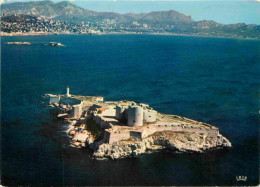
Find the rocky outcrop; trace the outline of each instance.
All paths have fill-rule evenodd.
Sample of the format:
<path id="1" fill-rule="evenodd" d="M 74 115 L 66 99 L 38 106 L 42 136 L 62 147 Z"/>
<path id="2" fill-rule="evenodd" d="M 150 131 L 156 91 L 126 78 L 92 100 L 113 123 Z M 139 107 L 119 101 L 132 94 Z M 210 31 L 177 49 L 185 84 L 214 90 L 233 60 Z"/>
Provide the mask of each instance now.
<path id="1" fill-rule="evenodd" d="M 75 126 L 75 125 L 71 127 L 67 130 L 67 132 L 71 139 L 71 144 L 72 146 L 82 148 L 80 147 L 85 147 L 93 143 L 95 139 L 91 132 L 87 131 L 85 125 Z"/>
<path id="2" fill-rule="evenodd" d="M 26 42 L 6 42 L 6 44 L 11 45 L 29 45 L 32 43 Z"/>
<path id="3" fill-rule="evenodd" d="M 94 152 L 93 157 L 96 158 L 108 158 L 115 159 L 127 157 L 136 156 L 142 153 L 146 152 L 147 148 L 145 142 L 124 141 L 119 141 L 112 144 L 107 144 L 107 143 L 100 145 L 98 149 Z"/>
<path id="4" fill-rule="evenodd" d="M 78 148 L 87 147 L 94 149 L 93 158 L 100 159 L 106 158 L 115 159 L 123 158 L 128 157 L 134 157 L 147 152 L 156 150 L 167 149 L 172 151 L 185 152 L 203 152 L 210 149 L 217 148 L 228 148 L 232 146 L 228 139 L 219 134 L 218 136 L 211 137 L 206 134 L 194 132 L 195 133 L 181 132 L 177 132 L 167 131 L 157 132 L 147 137 L 142 140 L 135 140 L 131 139 L 118 141 L 111 144 L 105 143 L 101 140 L 99 141 L 95 141 L 96 139 L 92 132 L 87 130 L 86 124 L 74 124 L 70 125 L 66 131 L 71 140 L 71 145 Z"/>
<path id="5" fill-rule="evenodd" d="M 192 133 L 179 133 L 169 132 L 165 131 L 165 132 L 156 133 L 148 137 L 141 141 L 125 140 L 127 141 L 119 141 L 112 144 L 101 144 L 94 153 L 93 156 L 95 158 L 108 158 L 115 159 L 134 156 L 151 151 L 161 149 L 168 149 L 173 151 L 186 152 L 202 152 L 209 149 L 213 148 L 222 147 L 222 148 L 227 147 L 231 147 L 231 143 L 227 139 L 221 135 L 219 135 L 216 137 L 208 137 L 202 134 Z"/>
<path id="6" fill-rule="evenodd" d="M 177 134 L 176 134 L 175 138 L 169 138 L 168 141 L 167 147 L 172 150 L 176 150 L 184 152 L 202 152 L 208 149 L 220 147 L 231 147 L 231 143 L 224 137 L 221 135 L 219 135 L 215 137 L 209 137 L 201 134 L 195 133 L 179 133 Z"/>

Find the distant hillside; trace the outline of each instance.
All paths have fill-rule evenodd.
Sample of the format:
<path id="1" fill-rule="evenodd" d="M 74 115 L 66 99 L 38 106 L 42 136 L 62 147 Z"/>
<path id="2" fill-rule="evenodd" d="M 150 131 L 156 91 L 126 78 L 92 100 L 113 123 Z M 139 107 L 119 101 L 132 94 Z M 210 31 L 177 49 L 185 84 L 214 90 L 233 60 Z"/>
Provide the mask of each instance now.
<path id="1" fill-rule="evenodd" d="M 165 11 L 159 11 L 139 14 L 135 13 L 121 14 L 110 12 L 96 12 L 79 7 L 67 1 L 57 3 L 47 0 L 46 1 L 26 2 L 19 2 L 2 4 L 1 14 L 2 18 L 1 23 L 2 27 L 1 31 L 7 31 L 11 33 L 15 31 L 23 32 L 28 30 L 50 32 L 54 31 L 58 33 L 91 33 L 95 32 L 104 33 L 167 33 L 204 36 L 242 38 L 247 38 L 260 39 L 260 25 L 249 25 L 242 23 L 226 25 L 207 20 L 199 21 L 193 21 L 190 16 L 187 16 L 173 10 Z M 46 25 L 41 19 L 35 22 L 36 18 L 46 18 L 50 23 Z M 23 15 L 34 16 L 31 18 L 27 18 Z M 13 18 L 17 22 L 12 22 Z M 41 22 L 41 26 L 37 23 Z"/>
<path id="2" fill-rule="evenodd" d="M 163 11 L 153 12 L 145 14 L 139 15 L 136 18 L 136 20 L 140 21 L 142 23 L 154 23 L 152 24 L 160 23 L 164 23 L 169 24 L 173 23 L 186 22 L 191 22 L 193 21 L 190 16 L 185 16 L 185 15 L 175 11 L 171 10 L 169 11 Z"/>
<path id="3" fill-rule="evenodd" d="M 150 23 L 159 22 L 169 23 L 180 22 L 192 22 L 191 18 L 175 11 L 171 10 L 172 11 L 167 11 L 153 12 L 145 14 L 127 14 L 123 15 L 111 12 L 98 12 L 87 10 L 72 4 L 72 3 L 65 1 L 57 3 L 53 3 L 52 1 L 46 0 L 47 1 L 27 2 L 22 2 L 24 3 L 19 2 L 4 4 L 2 6 L 2 11 L 1 15 L 12 14 L 39 16 L 44 16 L 48 18 L 55 18 L 60 20 L 77 22 L 86 21 L 101 21 L 105 19 L 114 19 L 118 22 L 123 22 L 138 21 Z"/>
<path id="4" fill-rule="evenodd" d="M 51 1 L 38 1 L 34 2 L 20 2 L 4 4 L 2 6 L 2 15 L 5 14 L 22 14 L 36 16 L 43 16 L 47 17 L 52 18 L 63 15 L 73 15 L 77 16 L 84 15 L 86 11 L 82 8 L 76 6 L 66 1 L 58 3 L 54 3 Z"/>

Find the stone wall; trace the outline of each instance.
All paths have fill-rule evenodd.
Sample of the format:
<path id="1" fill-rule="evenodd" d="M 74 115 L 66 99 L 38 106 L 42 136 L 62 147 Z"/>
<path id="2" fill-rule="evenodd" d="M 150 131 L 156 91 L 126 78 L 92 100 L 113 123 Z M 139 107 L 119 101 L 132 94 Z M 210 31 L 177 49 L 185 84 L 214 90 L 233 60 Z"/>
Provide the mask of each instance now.
<path id="1" fill-rule="evenodd" d="M 79 103 L 79 105 L 73 105 L 72 112 L 73 118 L 80 118 L 82 114 L 82 107 Z"/>
<path id="2" fill-rule="evenodd" d="M 110 144 L 114 142 L 118 142 L 117 141 L 130 139 L 130 131 L 115 131 L 111 133 L 110 134 L 109 141 L 108 143 Z"/>
<path id="3" fill-rule="evenodd" d="M 135 131 L 127 130 L 122 131 L 118 130 L 116 126 L 111 125 L 109 121 L 107 121 L 100 116 L 96 114 L 93 114 L 93 120 L 94 120 L 96 124 L 98 124 L 100 128 L 105 129 L 106 129 L 104 135 L 104 142 L 111 144 L 111 143 L 116 142 L 122 140 L 126 140 L 132 138 L 141 140 L 157 132 L 168 131 L 177 132 L 198 133 L 202 133 L 210 137 L 216 137 L 219 133 L 218 129 L 216 128 L 208 128 L 196 126 L 190 126 L 183 124 L 167 124 L 161 125 L 163 124 L 157 125 L 150 125 L 139 131 Z"/>
<path id="4" fill-rule="evenodd" d="M 105 129 L 112 127 L 111 126 L 108 121 L 104 120 L 101 116 L 94 114 L 93 117 L 94 122 L 98 125 L 99 125 L 100 128 Z"/>
<path id="5" fill-rule="evenodd" d="M 157 111 L 148 109 L 145 109 L 143 113 L 144 118 L 143 116 L 144 123 L 152 123 L 156 122 L 157 116 Z"/>
<path id="6" fill-rule="evenodd" d="M 99 97 L 95 97 L 95 100 L 99 102 L 103 102 L 104 101 L 104 97 L 98 96 Z"/>
<path id="7" fill-rule="evenodd" d="M 167 125 L 155 125 L 151 126 L 146 130 L 142 133 L 142 139 L 155 133 L 156 132 L 168 131 L 179 132 L 197 133 L 201 133 L 205 134 L 210 137 L 215 137 L 219 134 L 219 130 L 217 128 L 215 129 L 207 129 L 200 127 L 188 126 L 174 125 L 168 124 L 170 125 L 165 124 Z"/>
<path id="8" fill-rule="evenodd" d="M 59 103 L 60 101 L 60 97 L 58 96 L 50 96 L 49 99 L 49 104 Z"/>
<path id="9" fill-rule="evenodd" d="M 61 96 L 61 101 L 60 99 L 61 104 L 67 105 L 71 105 L 71 106 L 80 104 L 83 102 L 81 100 L 74 98 L 72 98 L 68 97 L 70 98 L 62 97 Z"/>
<path id="10" fill-rule="evenodd" d="M 138 131 L 130 131 L 130 138 L 133 139 L 142 140 L 142 137 L 143 133 Z"/>

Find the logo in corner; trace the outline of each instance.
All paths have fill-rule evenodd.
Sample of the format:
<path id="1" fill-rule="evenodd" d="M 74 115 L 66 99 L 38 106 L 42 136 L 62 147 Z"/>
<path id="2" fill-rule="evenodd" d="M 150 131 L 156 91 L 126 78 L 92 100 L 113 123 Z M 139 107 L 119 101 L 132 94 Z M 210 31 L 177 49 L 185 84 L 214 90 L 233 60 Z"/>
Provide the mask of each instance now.
<path id="1" fill-rule="evenodd" d="M 236 176 L 236 180 L 239 181 L 246 181 L 247 180 L 247 176 Z"/>

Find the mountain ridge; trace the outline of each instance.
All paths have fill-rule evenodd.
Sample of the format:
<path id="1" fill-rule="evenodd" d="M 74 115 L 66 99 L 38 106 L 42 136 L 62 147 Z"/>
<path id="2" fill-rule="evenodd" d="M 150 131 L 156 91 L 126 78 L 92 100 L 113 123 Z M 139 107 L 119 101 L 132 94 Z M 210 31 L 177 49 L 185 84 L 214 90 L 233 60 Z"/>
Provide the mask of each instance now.
<path id="1" fill-rule="evenodd" d="M 218 37 L 243 38 L 260 39 L 260 25 L 240 23 L 234 24 L 221 24 L 211 20 L 206 20 L 196 21 L 192 20 L 191 16 L 187 16 L 174 10 L 164 11 L 156 11 L 145 13 L 131 13 L 121 14 L 113 12 L 98 12 L 82 8 L 67 1 L 55 3 L 49 0 L 44 1 L 30 2 L 18 2 L 2 4 L 1 16 L 7 18 L 1 21 L 1 31 L 12 33 L 12 28 L 16 31 L 26 32 L 32 30 L 36 32 L 38 31 L 51 32 L 54 30 L 58 33 L 97 33 L 168 33 L 186 35 Z M 48 23 L 46 26 L 44 22 L 41 24 L 49 28 L 45 29 L 37 23 L 34 18 L 26 18 L 30 20 L 28 21 L 18 15 L 25 15 L 48 18 L 55 21 L 55 25 Z M 10 24 L 10 20 L 7 16 L 9 15 L 18 16 L 17 18 L 13 17 L 12 19 L 17 20 L 17 26 Z M 32 26 L 36 24 L 39 28 L 31 28 L 28 26 Z M 58 29 L 53 28 L 57 25 Z M 48 22 L 53 22 L 49 19 Z"/>
<path id="2" fill-rule="evenodd" d="M 16 2 L 4 4 L 2 6 L 2 11 L 1 15 L 10 14 L 17 14 L 21 15 L 22 14 L 36 16 L 43 16 L 51 18 L 59 17 L 60 20 L 65 21 L 72 21 L 65 18 L 69 16 L 76 17 L 78 20 L 78 22 L 85 21 L 91 21 L 94 19 L 100 20 L 109 18 L 111 19 L 115 19 L 120 22 L 127 22 L 135 20 L 137 21 L 139 20 L 144 21 L 151 22 L 153 18 L 157 18 L 155 20 L 160 22 L 164 22 L 164 19 L 167 18 L 167 22 L 170 23 L 182 21 L 183 22 L 191 22 L 193 21 L 190 16 L 185 16 L 185 15 L 173 10 L 165 11 L 158 11 L 146 13 L 135 14 L 129 15 L 131 14 L 121 14 L 113 12 L 99 12 L 88 10 L 73 4 L 67 1 L 63 1 L 61 2 L 55 3 L 49 0 L 44 1 L 30 2 Z"/>

